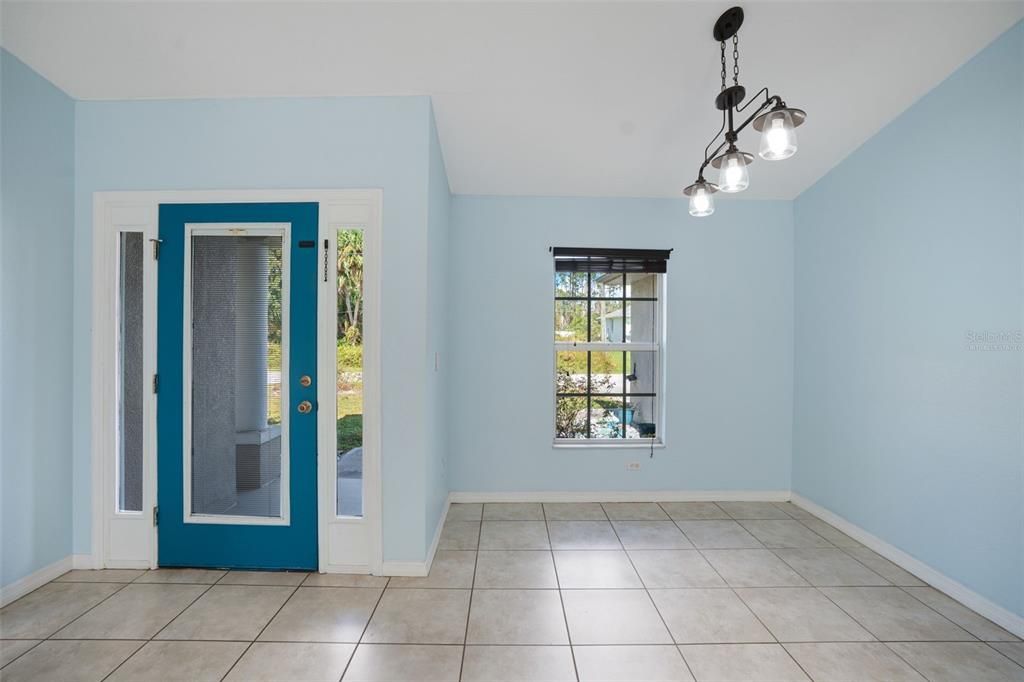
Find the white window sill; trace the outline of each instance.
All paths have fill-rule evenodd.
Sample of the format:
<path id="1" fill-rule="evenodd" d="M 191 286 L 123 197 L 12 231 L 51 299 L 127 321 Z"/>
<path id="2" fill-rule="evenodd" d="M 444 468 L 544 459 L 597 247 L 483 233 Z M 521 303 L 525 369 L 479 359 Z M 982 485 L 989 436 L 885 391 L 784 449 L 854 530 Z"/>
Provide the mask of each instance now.
<path id="1" fill-rule="evenodd" d="M 631 439 L 627 440 L 623 439 L 617 440 L 592 440 L 580 439 L 578 440 L 559 440 L 553 441 L 552 446 L 555 449 L 631 449 L 650 450 L 652 447 L 651 441 L 635 440 Z M 662 441 L 655 441 L 653 445 L 654 449 L 662 449 L 666 447 Z"/>

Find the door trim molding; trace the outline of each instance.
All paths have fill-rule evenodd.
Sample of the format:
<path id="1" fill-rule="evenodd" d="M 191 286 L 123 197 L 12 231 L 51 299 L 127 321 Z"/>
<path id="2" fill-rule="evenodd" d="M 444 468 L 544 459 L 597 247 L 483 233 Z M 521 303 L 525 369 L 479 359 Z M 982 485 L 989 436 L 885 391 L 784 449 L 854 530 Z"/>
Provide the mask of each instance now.
<path id="1" fill-rule="evenodd" d="M 381 222 L 382 192 L 377 190 L 358 196 L 344 196 L 321 202 L 319 214 L 320 226 L 318 248 L 327 242 L 326 263 L 333 276 L 326 278 L 327 272 L 318 269 L 318 345 L 317 380 L 320 409 L 318 413 L 319 490 L 318 495 L 319 571 L 326 573 L 367 573 L 380 575 L 382 570 L 381 424 L 382 420 L 381 393 Z M 363 517 L 339 517 L 336 513 L 337 471 L 336 446 L 336 373 L 337 351 L 336 328 L 337 305 L 336 284 L 336 242 L 338 229 L 363 229 Z"/>
<path id="2" fill-rule="evenodd" d="M 155 481 L 155 395 L 149 390 L 144 390 L 143 494 L 141 512 L 118 513 L 113 484 L 116 470 L 117 352 L 117 311 L 119 235 L 123 232 L 142 232 L 144 240 L 143 376 L 150 376 L 156 372 L 156 269 L 149 240 L 158 238 L 157 204 L 134 192 L 113 198 L 99 192 L 94 197 L 92 241 L 91 428 L 91 542 L 89 568 L 155 568 L 156 554 L 152 517 L 156 494 Z"/>
<path id="3" fill-rule="evenodd" d="M 364 343 L 364 492 L 365 560 L 329 563 L 324 562 L 330 528 L 338 523 L 331 509 L 325 510 L 322 491 L 335 483 L 334 467 L 330 467 L 330 482 L 322 479 L 335 459 L 332 452 L 318 459 L 318 540 L 321 572 L 380 572 L 382 563 L 380 452 L 381 437 L 380 388 L 380 262 L 382 189 L 332 189 L 264 190 L 230 190 L 109 191 L 93 193 L 91 336 L 91 434 L 90 453 L 91 485 L 91 544 L 88 554 L 76 556 L 76 565 L 93 568 L 156 568 L 158 532 L 152 524 L 152 511 L 156 501 L 156 397 L 147 391 L 146 425 L 149 429 L 144 454 L 143 511 L 133 519 L 146 526 L 128 534 L 110 520 L 115 516 L 115 497 L 108 491 L 116 456 L 116 407 L 114 378 L 116 367 L 116 251 L 114 237 L 121 231 L 141 231 L 148 238 L 157 238 L 159 203 L 318 203 L 321 233 L 329 225 L 329 217 L 344 217 L 347 224 L 361 215 L 366 233 L 364 280 L 367 286 L 363 336 L 374 341 Z M 152 328 L 146 340 L 147 373 L 155 372 L 156 346 L 156 267 L 151 267 L 145 281 L 147 287 L 145 319 Z M 322 413 L 318 432 L 324 433 L 327 417 Z"/>

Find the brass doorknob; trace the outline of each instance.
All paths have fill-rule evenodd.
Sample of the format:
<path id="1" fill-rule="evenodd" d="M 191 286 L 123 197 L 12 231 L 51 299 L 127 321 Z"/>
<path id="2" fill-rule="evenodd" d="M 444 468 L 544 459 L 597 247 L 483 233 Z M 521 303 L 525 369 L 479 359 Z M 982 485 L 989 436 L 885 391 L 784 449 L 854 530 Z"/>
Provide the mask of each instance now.
<path id="1" fill-rule="evenodd" d="M 311 402 L 307 400 L 302 400 L 298 405 L 298 412 L 301 414 L 307 414 L 311 412 L 313 408 Z"/>

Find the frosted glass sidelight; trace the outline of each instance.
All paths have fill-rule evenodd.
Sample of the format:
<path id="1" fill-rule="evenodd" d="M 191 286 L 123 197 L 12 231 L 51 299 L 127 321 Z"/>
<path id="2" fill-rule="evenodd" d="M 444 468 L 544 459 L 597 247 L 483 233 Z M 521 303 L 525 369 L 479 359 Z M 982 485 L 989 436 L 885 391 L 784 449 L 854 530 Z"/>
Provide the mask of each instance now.
<path id="1" fill-rule="evenodd" d="M 120 234 L 118 277 L 118 318 L 117 455 L 116 460 L 117 510 L 121 512 L 138 512 L 142 510 L 144 427 L 144 410 L 143 406 L 145 383 L 143 364 L 144 252 L 144 234 L 137 232 L 125 232 Z"/>

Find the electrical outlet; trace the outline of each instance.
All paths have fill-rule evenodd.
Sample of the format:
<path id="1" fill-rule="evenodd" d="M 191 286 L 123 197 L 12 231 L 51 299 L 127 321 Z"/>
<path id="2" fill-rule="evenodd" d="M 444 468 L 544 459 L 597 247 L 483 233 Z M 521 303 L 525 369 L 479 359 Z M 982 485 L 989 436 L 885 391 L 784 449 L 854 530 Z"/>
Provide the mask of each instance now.
<path id="1" fill-rule="evenodd" d="M 641 468 L 641 462 L 627 462 L 626 467 L 627 471 L 639 471 Z"/>

